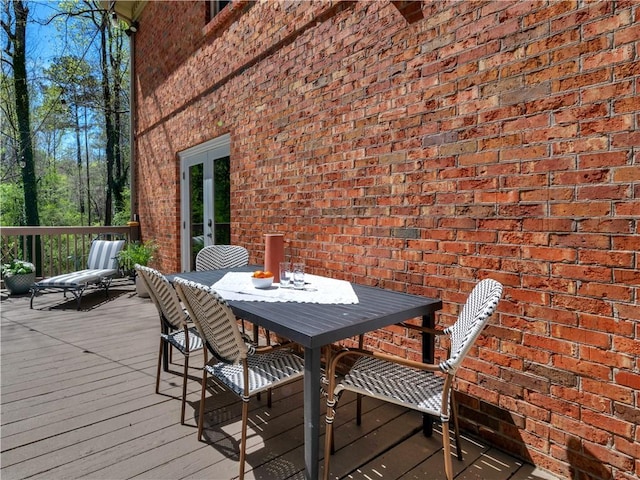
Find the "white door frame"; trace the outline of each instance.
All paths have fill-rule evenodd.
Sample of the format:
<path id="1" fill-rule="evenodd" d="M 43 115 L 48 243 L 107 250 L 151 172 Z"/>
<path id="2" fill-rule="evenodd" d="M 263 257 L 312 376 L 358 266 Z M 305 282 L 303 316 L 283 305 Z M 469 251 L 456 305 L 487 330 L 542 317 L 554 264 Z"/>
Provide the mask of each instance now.
<path id="1" fill-rule="evenodd" d="M 180 160 L 180 186 L 181 238 L 181 268 L 183 272 L 190 270 L 191 248 L 191 218 L 189 209 L 190 203 L 190 188 L 189 167 L 202 163 L 204 167 L 203 177 L 204 206 L 204 215 L 203 222 L 206 226 L 208 221 L 213 222 L 214 215 L 213 210 L 213 161 L 218 158 L 230 156 L 230 134 L 226 134 L 178 153 Z M 205 246 L 213 244 L 213 238 L 205 234 L 204 239 Z"/>

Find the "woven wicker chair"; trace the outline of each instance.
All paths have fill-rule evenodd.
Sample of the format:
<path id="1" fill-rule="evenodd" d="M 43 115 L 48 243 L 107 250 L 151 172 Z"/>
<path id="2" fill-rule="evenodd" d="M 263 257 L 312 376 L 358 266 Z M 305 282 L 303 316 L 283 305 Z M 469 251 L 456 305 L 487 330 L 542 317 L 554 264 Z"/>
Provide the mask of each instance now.
<path id="1" fill-rule="evenodd" d="M 248 265 L 249 253 L 244 247 L 235 245 L 211 245 L 204 248 L 197 253 L 195 261 L 195 270 L 200 271 L 213 270 L 243 266 Z"/>
<path id="2" fill-rule="evenodd" d="M 196 256 L 195 263 L 195 271 L 202 271 L 213 270 L 237 267 L 248 265 L 249 258 L 249 254 L 248 250 L 241 246 L 235 245 L 210 245 L 200 250 Z M 253 342 L 257 345 L 259 338 L 258 328 L 254 326 L 253 335 Z M 270 332 L 265 330 L 266 343 L 270 345 Z M 245 332 L 245 326 L 244 319 L 240 319 L 241 321 L 243 335 Z"/>
<path id="3" fill-rule="evenodd" d="M 243 479 L 244 473 L 248 415 L 248 403 L 251 397 L 259 393 L 301 378 L 304 373 L 304 361 L 286 348 L 287 344 L 256 348 L 244 342 L 234 314 L 226 302 L 212 289 L 203 285 L 177 278 L 174 284 L 179 296 L 185 305 L 207 348 L 204 349 L 205 365 L 203 372 L 198 431 L 198 439 L 201 440 L 204 424 L 204 409 L 207 380 L 207 374 L 212 375 L 242 399 L 242 433 L 240 451 L 239 479 Z M 212 358 L 208 359 L 208 353 L 212 354 Z"/>
<path id="4" fill-rule="evenodd" d="M 329 479 L 330 458 L 333 448 L 333 424 L 337 399 L 343 391 L 352 391 L 360 395 L 369 396 L 413 409 L 438 418 L 442 423 L 444 459 L 447 480 L 453 480 L 448 423 L 451 413 L 453 417 L 458 458 L 461 459 L 457 414 L 452 388 L 456 372 L 495 309 L 502 294 L 502 285 L 496 281 L 487 279 L 479 282 L 471 292 L 455 324 L 438 332 L 449 336 L 451 344 L 448 358 L 437 365 L 425 364 L 382 353 L 373 352 L 360 348 L 343 350 L 332 357 L 328 372 L 329 385 L 328 391 L 326 421 L 324 479 Z M 349 354 L 357 358 L 343 380 L 336 386 L 336 368 L 340 360 Z M 418 330 L 429 331 L 420 326 Z"/>
<path id="5" fill-rule="evenodd" d="M 148 292 L 158 311 L 160 317 L 161 329 L 156 381 L 156 393 L 159 393 L 160 378 L 163 353 L 166 347 L 175 348 L 184 356 L 183 387 L 182 391 L 181 424 L 184 424 L 185 414 L 187 381 L 190 353 L 203 349 L 203 342 L 195 327 L 188 325 L 189 317 L 181 305 L 175 290 L 162 273 L 154 269 L 136 264 L 135 269 L 147 288 Z M 165 364 L 169 359 L 165 357 Z"/>

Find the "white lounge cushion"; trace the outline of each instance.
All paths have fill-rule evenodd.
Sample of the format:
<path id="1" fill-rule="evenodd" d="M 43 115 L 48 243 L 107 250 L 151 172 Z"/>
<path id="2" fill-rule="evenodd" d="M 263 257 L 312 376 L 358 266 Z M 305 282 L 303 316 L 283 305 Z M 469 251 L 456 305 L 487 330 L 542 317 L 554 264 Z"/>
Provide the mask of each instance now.
<path id="1" fill-rule="evenodd" d="M 110 278 L 114 276 L 118 273 L 118 269 L 87 269 L 85 270 L 77 271 L 52 277 L 36 282 L 36 286 L 40 288 L 77 288 L 84 287 L 90 284 L 100 283 L 104 279 Z"/>

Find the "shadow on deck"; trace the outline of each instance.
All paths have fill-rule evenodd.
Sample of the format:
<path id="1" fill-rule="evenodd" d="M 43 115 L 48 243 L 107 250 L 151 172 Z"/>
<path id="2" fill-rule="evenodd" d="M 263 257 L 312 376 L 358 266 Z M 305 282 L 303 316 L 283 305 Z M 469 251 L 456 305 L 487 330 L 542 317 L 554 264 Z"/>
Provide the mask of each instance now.
<path id="1" fill-rule="evenodd" d="M 158 479 L 230 479 L 237 476 L 241 410 L 240 402 L 220 386 L 212 385 L 215 397 L 207 396 L 206 442 L 197 442 L 197 417 L 201 355 L 192 356 L 188 390 L 187 425 L 180 425 L 180 408 L 182 355 L 176 355 L 170 373 L 162 373 L 161 394 L 154 393 L 159 331 L 157 314 L 151 302 L 135 295 L 133 286 L 124 281 L 113 285 L 108 301 L 101 290 L 85 294 L 81 311 L 76 311 L 75 299 L 64 299 L 60 293 L 39 296 L 29 310 L 29 296 L 3 298 L 1 306 L 1 476 L 3 480 L 35 478 L 58 479 L 116 479 L 135 478 Z M 343 396 L 336 418 L 336 452 L 331 464 L 332 478 L 357 479 L 444 479 L 440 433 L 437 429 L 432 439 L 422 436 L 420 414 L 365 398 L 362 425 L 356 427 L 354 397 Z M 246 479 L 303 479 L 302 382 L 274 390 L 272 409 L 266 408 L 266 399 L 251 401 Z M 453 460 L 457 479 L 533 480 L 554 478 L 482 442 L 463 437 L 464 462 Z"/>

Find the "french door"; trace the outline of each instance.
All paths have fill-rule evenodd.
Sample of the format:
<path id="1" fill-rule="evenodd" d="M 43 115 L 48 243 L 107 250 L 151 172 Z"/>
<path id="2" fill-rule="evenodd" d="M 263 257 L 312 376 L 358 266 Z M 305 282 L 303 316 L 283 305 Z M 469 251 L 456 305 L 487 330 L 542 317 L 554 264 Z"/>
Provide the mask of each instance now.
<path id="1" fill-rule="evenodd" d="M 181 265 L 182 271 L 191 271 L 195 269 L 195 255 L 206 246 L 216 244 L 230 244 L 230 136 L 227 134 L 179 153 L 181 165 Z"/>

